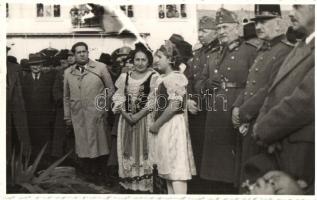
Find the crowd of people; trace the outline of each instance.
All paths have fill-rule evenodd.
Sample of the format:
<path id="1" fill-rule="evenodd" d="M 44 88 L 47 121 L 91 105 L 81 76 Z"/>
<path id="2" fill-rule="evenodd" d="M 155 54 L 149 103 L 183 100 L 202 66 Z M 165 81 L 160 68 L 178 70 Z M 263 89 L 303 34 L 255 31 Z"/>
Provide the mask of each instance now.
<path id="1" fill-rule="evenodd" d="M 168 194 L 314 194 L 315 159 L 314 118 L 314 52 L 315 10 L 314 5 L 294 5 L 290 16 L 291 26 L 287 31 L 283 28 L 280 5 L 255 5 L 255 16 L 244 27 L 244 38 L 239 35 L 240 25 L 237 16 L 234 12 L 221 8 L 217 12 L 215 18 L 206 15 L 200 19 L 198 36 L 202 47 L 193 50 L 192 45 L 185 41 L 182 35 L 174 34 L 153 53 L 145 44 L 137 42 L 134 49 L 125 46 L 117 49 L 111 55 L 103 53 L 97 61 L 89 59 L 89 46 L 84 42 L 76 42 L 70 50 L 62 49 L 51 58 L 51 64 L 47 68 L 48 58 L 41 52 L 32 54 L 19 65 L 11 58 L 7 60 L 7 163 L 11 156 L 13 149 L 20 148 L 34 160 L 45 144 L 48 144 L 42 165 L 47 166 L 51 161 L 64 155 L 71 149 L 75 149 L 75 153 L 68 161 L 80 171 L 110 186 L 117 175 L 122 192 L 130 193 L 153 192 L 153 179 L 138 179 L 130 182 L 123 179 L 139 177 L 152 173 L 153 163 L 157 165 L 159 176 L 166 181 Z M 105 105 L 100 109 L 100 104 Z"/>

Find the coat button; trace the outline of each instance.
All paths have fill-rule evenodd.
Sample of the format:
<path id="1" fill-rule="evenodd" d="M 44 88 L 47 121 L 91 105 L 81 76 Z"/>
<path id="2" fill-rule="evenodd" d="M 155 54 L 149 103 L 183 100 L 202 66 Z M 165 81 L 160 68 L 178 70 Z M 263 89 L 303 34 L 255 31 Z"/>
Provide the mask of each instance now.
<path id="1" fill-rule="evenodd" d="M 246 81 L 246 84 L 249 84 L 249 81 Z"/>
<path id="2" fill-rule="evenodd" d="M 229 67 L 226 69 L 229 71 L 232 69 Z"/>
<path id="3" fill-rule="evenodd" d="M 194 69 L 198 68 L 196 67 L 198 66 L 194 65 Z"/>
<path id="4" fill-rule="evenodd" d="M 204 66 L 207 66 L 207 64 L 204 64 Z"/>
<path id="5" fill-rule="evenodd" d="M 235 51 L 238 51 L 239 49 L 240 48 L 236 48 Z"/>
<path id="6" fill-rule="evenodd" d="M 250 92 L 250 96 L 254 95 L 253 94 L 253 92 Z"/>
<path id="7" fill-rule="evenodd" d="M 274 56 L 273 55 L 272 60 L 275 60 L 277 58 Z"/>
<path id="8" fill-rule="evenodd" d="M 255 68 L 255 71 L 258 72 L 260 70 L 257 68 Z"/>
<path id="9" fill-rule="evenodd" d="M 196 74 L 192 75 L 195 77 L 198 75 Z"/>
<path id="10" fill-rule="evenodd" d="M 207 59 L 208 58 L 211 56 L 207 55 Z"/>
<path id="11" fill-rule="evenodd" d="M 214 73 L 217 74 L 218 72 L 217 68 L 216 70 L 215 68 Z"/>
<path id="12" fill-rule="evenodd" d="M 245 97 L 247 95 L 249 94 L 246 92 L 244 92 Z"/>
<path id="13" fill-rule="evenodd" d="M 235 56 L 231 56 L 231 59 L 234 60 L 235 58 Z"/>
<path id="14" fill-rule="evenodd" d="M 256 81 L 254 80 L 253 79 L 252 84 L 256 84 Z"/>

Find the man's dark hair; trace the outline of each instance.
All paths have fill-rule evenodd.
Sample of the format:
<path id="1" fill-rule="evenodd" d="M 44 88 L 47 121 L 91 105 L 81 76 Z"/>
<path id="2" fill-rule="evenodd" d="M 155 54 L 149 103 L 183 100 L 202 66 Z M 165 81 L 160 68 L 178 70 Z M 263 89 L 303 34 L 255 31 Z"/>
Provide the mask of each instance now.
<path id="1" fill-rule="evenodd" d="M 72 52 L 75 53 L 75 49 L 79 46 L 84 46 L 88 52 L 88 45 L 84 42 L 78 42 L 74 44 L 71 49 Z"/>

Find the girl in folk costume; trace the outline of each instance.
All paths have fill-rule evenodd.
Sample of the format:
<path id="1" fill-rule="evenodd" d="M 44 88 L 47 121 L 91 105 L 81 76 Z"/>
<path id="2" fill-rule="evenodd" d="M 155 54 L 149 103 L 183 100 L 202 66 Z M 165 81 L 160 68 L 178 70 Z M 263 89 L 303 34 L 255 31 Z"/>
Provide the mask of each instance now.
<path id="1" fill-rule="evenodd" d="M 138 43 L 132 54 L 132 57 L 135 69 L 121 74 L 115 84 L 118 90 L 116 92 L 113 97 L 114 106 L 113 111 L 120 114 L 117 133 L 117 147 L 119 171 L 120 178 L 139 176 L 152 173 L 152 161 L 149 148 L 151 147 L 151 139 L 152 135 L 149 132 L 149 127 L 153 117 L 148 113 L 152 112 L 149 108 L 148 96 L 153 90 L 155 82 L 159 74 L 151 68 L 153 61 L 152 53 L 142 44 Z M 125 190 L 142 191 L 152 191 L 152 179 L 145 179 L 140 181 L 126 182 L 120 182 L 120 184 Z"/>
<path id="2" fill-rule="evenodd" d="M 170 41 L 166 41 L 166 44 L 161 46 L 157 51 L 155 55 L 155 64 L 157 68 L 162 74 L 156 82 L 157 92 L 156 96 L 155 121 L 149 130 L 155 135 L 156 155 L 155 163 L 157 164 L 159 175 L 167 181 L 168 193 L 171 194 L 187 194 L 187 181 L 191 179 L 192 175 L 196 175 L 196 170 L 194 162 L 190 138 L 188 131 L 188 126 L 185 107 L 186 88 L 188 83 L 187 78 L 179 70 L 179 66 L 181 63 L 178 51 Z"/>

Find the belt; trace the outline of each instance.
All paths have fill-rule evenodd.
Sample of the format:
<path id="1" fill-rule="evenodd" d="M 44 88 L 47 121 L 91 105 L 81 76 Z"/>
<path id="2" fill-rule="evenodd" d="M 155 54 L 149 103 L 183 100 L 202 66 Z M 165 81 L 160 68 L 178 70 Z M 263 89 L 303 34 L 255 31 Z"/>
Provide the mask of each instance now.
<path id="1" fill-rule="evenodd" d="M 243 88 L 247 85 L 244 83 L 230 82 L 223 82 L 222 81 L 221 86 L 223 89 L 230 88 Z"/>

